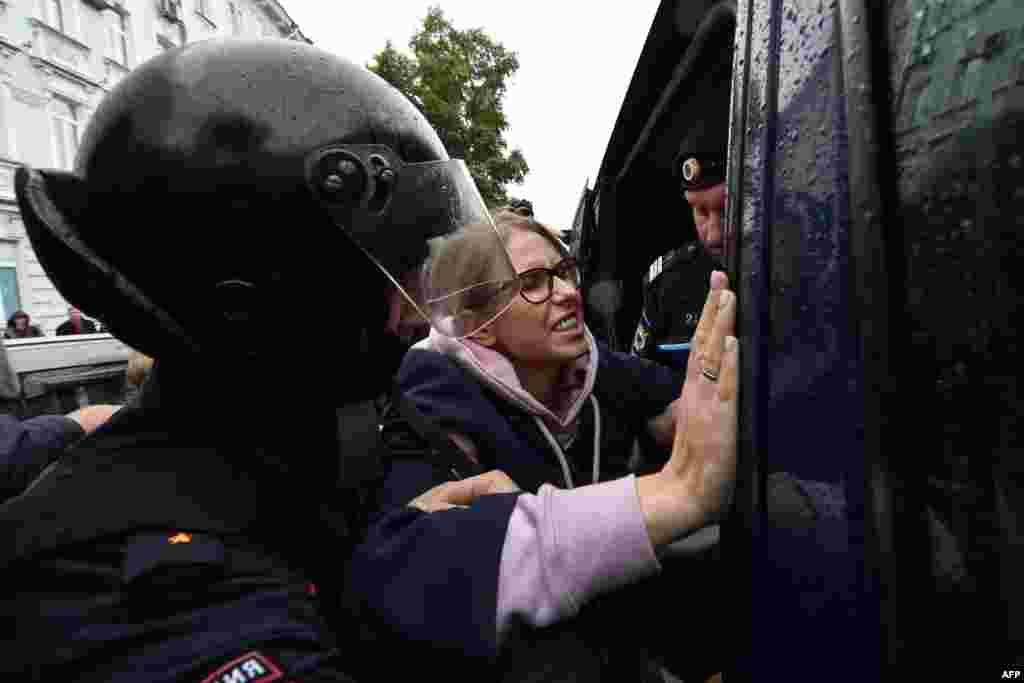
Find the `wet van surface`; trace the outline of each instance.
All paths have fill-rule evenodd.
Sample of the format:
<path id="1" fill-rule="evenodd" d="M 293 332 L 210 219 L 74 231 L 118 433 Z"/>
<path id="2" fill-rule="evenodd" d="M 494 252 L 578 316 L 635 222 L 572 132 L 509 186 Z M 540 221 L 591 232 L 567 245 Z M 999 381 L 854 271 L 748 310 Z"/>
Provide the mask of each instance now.
<path id="1" fill-rule="evenodd" d="M 644 277 L 654 257 L 693 237 L 692 219 L 672 182 L 670 162 L 711 78 L 732 79 L 728 164 L 727 267 L 738 294 L 742 347 L 741 468 L 735 508 L 723 531 L 723 607 L 735 616 L 727 680 L 902 680 L 907 676 L 951 676 L 958 680 L 994 680 L 1024 664 L 1022 573 L 1021 407 L 1016 338 L 1021 326 L 1020 241 L 1024 212 L 1024 7 L 1013 0 L 766 0 L 695 3 L 665 1 L 660 5 L 592 190 L 583 193 L 577 224 L 588 302 L 606 339 L 624 348 L 640 314 Z M 813 513 L 793 516 L 778 495 L 780 479 L 797 482 L 801 495 L 813 501 Z M 638 223 L 651 226 L 647 240 L 627 239 Z"/>

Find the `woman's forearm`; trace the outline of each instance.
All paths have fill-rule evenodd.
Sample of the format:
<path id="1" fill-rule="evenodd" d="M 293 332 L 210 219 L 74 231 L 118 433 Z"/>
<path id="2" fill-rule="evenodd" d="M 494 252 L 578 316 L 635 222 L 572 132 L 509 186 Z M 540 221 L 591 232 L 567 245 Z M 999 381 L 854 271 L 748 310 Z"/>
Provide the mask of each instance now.
<path id="1" fill-rule="evenodd" d="M 679 480 L 663 471 L 636 479 L 637 492 L 648 535 L 652 546 L 656 549 L 673 542 L 683 536 L 704 526 L 707 522 L 692 494 L 688 494 Z"/>
<path id="2" fill-rule="evenodd" d="M 519 497 L 510 519 L 500 564 L 497 609 L 498 643 L 502 640 L 516 620 L 541 628 L 574 616 L 582 606 L 597 596 L 651 575 L 660 568 L 649 539 L 633 476 L 565 491 L 545 484 L 536 495 L 524 494 Z"/>

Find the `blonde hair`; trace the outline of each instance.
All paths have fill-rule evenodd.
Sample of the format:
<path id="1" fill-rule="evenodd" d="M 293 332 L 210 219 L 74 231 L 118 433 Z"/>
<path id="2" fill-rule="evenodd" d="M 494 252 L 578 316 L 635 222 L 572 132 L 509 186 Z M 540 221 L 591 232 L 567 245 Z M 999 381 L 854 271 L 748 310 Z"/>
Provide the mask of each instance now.
<path id="1" fill-rule="evenodd" d="M 503 301 L 498 295 L 504 283 L 500 278 L 505 274 L 498 271 L 496 255 L 493 250 L 493 233 L 495 229 L 503 245 L 508 245 L 514 228 L 536 233 L 547 239 L 562 257 L 570 256 L 568 248 L 550 227 L 510 209 L 501 209 L 493 215 L 494 224 L 480 223 L 470 225 L 448 240 L 452 240 L 432 264 L 427 279 L 429 293 L 427 298 L 431 299 L 438 293 L 442 295 L 450 294 L 444 301 L 447 314 L 453 318 L 453 325 L 457 334 L 476 325 L 481 321 L 496 314 Z"/>
<path id="2" fill-rule="evenodd" d="M 507 208 L 498 211 L 494 216 L 494 222 L 503 243 L 507 245 L 511 237 L 511 230 L 515 228 L 535 233 L 545 238 L 558 252 L 563 257 L 568 257 L 570 253 L 568 248 L 554 229 L 545 224 L 538 221 L 516 209 Z"/>

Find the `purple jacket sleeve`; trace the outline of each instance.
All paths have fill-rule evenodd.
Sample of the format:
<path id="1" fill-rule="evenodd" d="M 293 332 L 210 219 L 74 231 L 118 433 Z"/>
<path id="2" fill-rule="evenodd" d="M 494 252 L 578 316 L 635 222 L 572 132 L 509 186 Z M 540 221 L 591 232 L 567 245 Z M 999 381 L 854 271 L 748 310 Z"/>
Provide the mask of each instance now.
<path id="1" fill-rule="evenodd" d="M 53 460 L 68 446 L 85 434 L 75 421 L 63 415 L 44 415 L 21 421 L 8 415 L 0 415 L 0 501 L 18 494 Z"/>
<path id="2" fill-rule="evenodd" d="M 498 643 L 518 621 L 536 627 L 546 626 L 576 615 L 584 604 L 599 595 L 644 578 L 661 570 L 643 520 L 634 476 L 572 490 L 563 490 L 545 484 L 536 495 L 524 494 L 519 496 L 509 522 L 500 562 L 497 607 Z"/>

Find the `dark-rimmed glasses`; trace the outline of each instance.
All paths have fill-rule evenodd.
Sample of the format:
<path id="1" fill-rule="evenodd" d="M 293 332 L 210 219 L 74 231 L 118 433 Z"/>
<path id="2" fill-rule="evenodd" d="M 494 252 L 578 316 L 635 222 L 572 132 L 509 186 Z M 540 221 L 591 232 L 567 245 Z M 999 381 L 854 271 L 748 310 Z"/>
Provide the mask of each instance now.
<path id="1" fill-rule="evenodd" d="M 552 295 L 554 286 L 554 278 L 556 277 L 570 284 L 575 288 L 580 288 L 580 277 L 577 260 L 572 257 L 567 257 L 550 268 L 539 267 L 530 269 L 518 274 L 518 279 L 520 283 L 520 294 L 528 303 L 539 304 L 546 302 Z"/>

